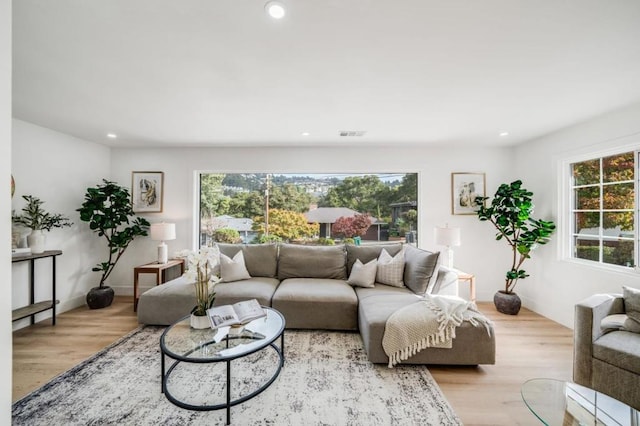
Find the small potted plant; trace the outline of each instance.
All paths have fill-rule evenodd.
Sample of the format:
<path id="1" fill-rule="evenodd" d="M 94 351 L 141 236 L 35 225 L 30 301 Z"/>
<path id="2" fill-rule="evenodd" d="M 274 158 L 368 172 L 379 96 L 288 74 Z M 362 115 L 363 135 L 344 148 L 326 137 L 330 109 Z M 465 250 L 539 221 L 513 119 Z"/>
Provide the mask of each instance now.
<path id="1" fill-rule="evenodd" d="M 108 257 L 105 262 L 98 263 L 91 271 L 102 273 L 98 286 L 91 289 L 88 293 L 86 299 L 88 305 L 92 310 L 107 307 L 113 302 L 114 290 L 105 284 L 107 279 L 131 242 L 138 236 L 146 236 L 150 225 L 146 219 L 135 216 L 129 191 L 125 188 L 113 182 L 103 179 L 103 184 L 88 188 L 82 206 L 77 210 L 80 214 L 80 220 L 88 222 L 91 230 L 106 239 L 109 252 Z"/>
<path id="2" fill-rule="evenodd" d="M 212 326 L 207 314 L 207 310 L 212 307 L 215 300 L 215 293 L 213 289 L 219 278 L 214 272 L 215 267 L 219 262 L 219 252 L 217 247 L 208 247 L 204 246 L 198 251 L 184 250 L 176 254 L 176 257 L 186 258 L 186 269 L 184 276 L 190 281 L 195 282 L 196 304 L 191 312 L 190 324 L 192 328 L 199 329 L 208 328 Z"/>
<path id="3" fill-rule="evenodd" d="M 14 224 L 18 224 L 31 229 L 31 233 L 27 238 L 28 244 L 33 254 L 38 254 L 44 252 L 45 248 L 45 235 L 42 231 L 50 231 L 54 228 L 70 227 L 73 223 L 66 217 L 58 213 L 54 214 L 46 212 L 42 207 L 44 202 L 37 197 L 30 195 L 25 195 L 21 197 L 28 203 L 22 209 L 22 214 L 16 215 L 12 215 L 12 220 Z"/>
<path id="4" fill-rule="evenodd" d="M 508 184 L 500 184 L 489 207 L 484 206 L 488 197 L 477 197 L 476 202 L 480 207 L 476 214 L 481 221 L 489 221 L 497 228 L 496 240 L 504 240 L 510 245 L 512 252 L 512 261 L 511 268 L 507 271 L 504 290 L 498 291 L 494 297 L 494 303 L 499 312 L 515 315 L 519 312 L 521 305 L 520 298 L 513 291 L 519 279 L 524 279 L 529 276 L 521 267 L 525 260 L 531 258 L 531 252 L 539 246 L 547 243 L 555 229 L 555 224 L 551 221 L 539 220 L 532 217 L 534 206 L 532 198 L 533 193 L 523 188 L 520 179 Z"/>

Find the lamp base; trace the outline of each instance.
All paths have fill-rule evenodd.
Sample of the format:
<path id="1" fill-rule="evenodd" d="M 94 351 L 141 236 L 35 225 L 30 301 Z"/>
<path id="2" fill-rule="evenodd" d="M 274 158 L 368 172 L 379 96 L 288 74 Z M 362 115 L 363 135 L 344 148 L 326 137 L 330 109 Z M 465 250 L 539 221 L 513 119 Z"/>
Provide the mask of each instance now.
<path id="1" fill-rule="evenodd" d="M 161 244 L 159 244 L 157 249 L 158 253 L 158 263 L 161 264 L 166 264 L 168 261 L 168 247 L 165 242 L 161 242 Z"/>

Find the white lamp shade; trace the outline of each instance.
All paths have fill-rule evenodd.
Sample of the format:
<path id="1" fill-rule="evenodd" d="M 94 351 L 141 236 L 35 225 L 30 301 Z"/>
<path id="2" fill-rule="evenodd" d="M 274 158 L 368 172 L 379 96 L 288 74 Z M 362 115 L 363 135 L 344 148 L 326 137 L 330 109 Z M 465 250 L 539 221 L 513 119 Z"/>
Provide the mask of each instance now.
<path id="1" fill-rule="evenodd" d="M 159 223 L 151 224 L 150 230 L 151 238 L 157 241 L 165 241 L 172 240 L 176 239 L 175 223 Z"/>
<path id="2" fill-rule="evenodd" d="M 461 237 L 460 228 L 450 227 L 436 227 L 434 230 L 435 240 L 436 244 L 449 247 L 461 245 Z"/>

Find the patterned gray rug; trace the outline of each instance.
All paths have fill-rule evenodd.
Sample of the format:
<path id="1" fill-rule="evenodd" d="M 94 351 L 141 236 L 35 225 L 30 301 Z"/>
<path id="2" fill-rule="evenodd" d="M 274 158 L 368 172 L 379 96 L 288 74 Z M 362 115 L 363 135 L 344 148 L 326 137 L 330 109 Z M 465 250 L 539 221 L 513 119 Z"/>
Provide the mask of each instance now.
<path id="1" fill-rule="evenodd" d="M 313 331 L 287 331 L 285 335 L 285 364 L 280 375 L 268 389 L 253 399 L 231 408 L 231 425 L 462 425 L 425 366 L 401 366 L 391 369 L 384 365 L 371 364 L 364 353 L 360 336 L 356 333 Z M 216 425 L 225 423 L 225 410 L 202 412 L 185 410 L 170 403 L 160 391 L 160 367 L 159 338 L 163 328 L 142 327 L 12 405 L 13 425 L 176 425 L 199 424 Z M 224 401 L 225 383 L 224 366 L 213 364 L 182 364 L 171 377 L 169 385 L 174 396 L 188 398 L 195 403 L 219 403 Z M 258 386 L 271 376 L 276 364 L 276 352 L 269 349 L 237 362 L 232 371 L 232 396 Z"/>

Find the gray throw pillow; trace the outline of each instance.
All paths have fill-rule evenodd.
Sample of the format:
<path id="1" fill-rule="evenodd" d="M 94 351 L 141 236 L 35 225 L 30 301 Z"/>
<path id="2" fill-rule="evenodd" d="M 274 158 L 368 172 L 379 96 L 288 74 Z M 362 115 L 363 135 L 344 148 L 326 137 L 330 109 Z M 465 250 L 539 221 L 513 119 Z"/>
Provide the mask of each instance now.
<path id="1" fill-rule="evenodd" d="M 373 259 L 364 265 L 358 258 L 352 268 L 347 283 L 354 286 L 369 288 L 375 287 L 375 283 L 377 271 L 377 259 Z"/>
<path id="2" fill-rule="evenodd" d="M 628 324 L 625 324 L 625 328 L 630 331 L 640 332 L 640 290 L 631 287 L 623 286 L 623 295 L 625 311 L 626 314 L 629 318 Z"/>
<path id="3" fill-rule="evenodd" d="M 400 252 L 393 257 L 383 248 L 378 259 L 376 280 L 378 283 L 398 287 L 404 287 L 403 277 L 404 271 L 404 253 Z"/>
<path id="4" fill-rule="evenodd" d="M 404 252 L 405 267 L 404 272 L 404 285 L 417 294 L 431 293 L 436 281 L 439 255 L 439 252 L 434 253 L 407 245 Z"/>

